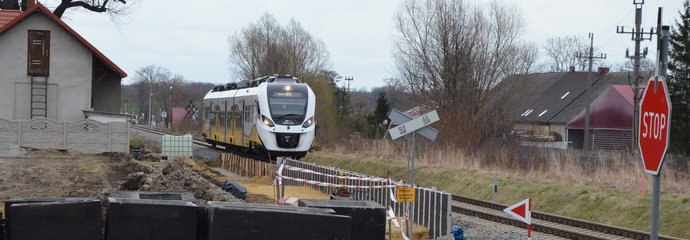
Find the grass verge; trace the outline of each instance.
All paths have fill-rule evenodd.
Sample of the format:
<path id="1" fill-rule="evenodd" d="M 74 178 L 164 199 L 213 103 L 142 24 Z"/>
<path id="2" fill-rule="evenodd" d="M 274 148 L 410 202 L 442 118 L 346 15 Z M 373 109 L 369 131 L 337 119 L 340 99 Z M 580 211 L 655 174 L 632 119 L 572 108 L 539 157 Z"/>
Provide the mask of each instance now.
<path id="1" fill-rule="evenodd" d="M 445 164 L 427 164 L 423 162 L 416 162 L 415 179 L 417 184 L 426 187 L 436 187 L 441 190 L 456 194 L 487 200 L 492 198 L 491 189 L 494 176 L 498 178 L 499 190 L 497 196 L 497 202 L 509 205 L 529 197 L 533 198 L 533 208 L 538 211 L 645 231 L 650 229 L 651 200 L 650 195 L 651 188 L 648 188 L 643 197 L 640 190 L 634 192 L 635 187 L 624 187 L 595 184 L 591 182 L 565 182 L 554 177 L 542 178 L 528 174 L 513 173 L 505 171 L 466 169 Z M 392 179 L 405 179 L 407 162 L 403 160 L 386 160 L 391 158 L 376 157 L 347 154 L 337 154 L 330 152 L 317 152 L 308 155 L 303 161 L 332 166 L 356 172 L 377 176 L 386 176 L 389 172 Z M 679 193 L 662 193 L 660 209 L 660 234 L 690 239 L 690 195 Z M 647 184 L 651 184 L 651 178 L 647 178 Z M 630 182 L 631 186 L 640 183 Z"/>

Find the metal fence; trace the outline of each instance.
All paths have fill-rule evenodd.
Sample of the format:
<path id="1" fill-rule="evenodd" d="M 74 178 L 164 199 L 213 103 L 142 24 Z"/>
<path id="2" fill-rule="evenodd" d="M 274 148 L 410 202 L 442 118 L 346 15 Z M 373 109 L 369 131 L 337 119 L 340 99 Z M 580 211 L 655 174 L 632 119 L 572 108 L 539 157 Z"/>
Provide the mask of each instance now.
<path id="1" fill-rule="evenodd" d="M 451 194 L 433 189 L 424 188 L 416 186 L 416 191 L 414 206 L 414 210 L 413 219 L 414 223 L 427 227 L 431 238 L 436 238 L 450 234 L 451 218 Z M 405 207 L 404 203 L 394 203 L 390 198 L 391 190 L 384 188 L 374 188 L 372 189 L 362 189 L 352 190 L 355 199 L 374 201 L 385 206 L 391 206 L 397 216 L 403 216 Z M 353 179 L 339 179 L 322 175 L 304 172 L 283 170 L 283 175 L 290 177 L 298 178 L 326 183 L 362 186 L 376 186 L 387 185 L 390 183 L 384 182 L 377 182 Z M 291 160 L 287 160 L 286 164 L 292 166 L 309 170 L 329 175 L 338 175 L 365 178 L 372 177 L 366 175 L 328 167 L 324 167 L 308 163 Z M 335 191 L 336 187 L 330 187 L 320 186 L 287 180 L 283 180 L 284 184 L 293 185 L 307 185 L 322 192 L 329 194 Z M 409 186 L 397 181 L 392 181 L 390 184 Z M 395 189 L 392 190 L 393 194 L 395 194 Z"/>
<path id="2" fill-rule="evenodd" d="M 129 123 L 123 122 L 119 122 L 103 123 L 88 119 L 76 121 L 69 121 L 59 122 L 46 118 L 27 120 L 12 121 L 0 118 L 0 146 L 15 145 L 32 148 L 41 149 L 71 149 L 82 152 L 89 153 L 114 152 L 129 152 Z"/>

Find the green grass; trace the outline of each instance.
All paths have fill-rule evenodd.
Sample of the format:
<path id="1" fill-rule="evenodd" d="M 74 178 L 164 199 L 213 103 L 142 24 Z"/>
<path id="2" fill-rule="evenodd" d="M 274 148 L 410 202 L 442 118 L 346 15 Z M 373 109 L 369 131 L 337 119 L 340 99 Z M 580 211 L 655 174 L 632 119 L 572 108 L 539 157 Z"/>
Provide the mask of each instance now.
<path id="1" fill-rule="evenodd" d="M 533 199 L 533 210 L 629 228 L 648 232 L 650 228 L 651 202 L 650 194 L 641 197 L 639 192 L 606 187 L 565 183 L 550 179 L 538 181 L 514 174 L 480 172 L 437 166 L 428 167 L 421 163 L 417 163 L 415 174 L 415 181 L 418 185 L 426 187 L 436 187 L 441 190 L 455 194 L 487 200 L 491 200 L 492 196 L 491 190 L 494 177 L 498 177 L 499 187 L 497 197 L 499 203 L 509 205 L 529 197 Z M 403 161 L 395 161 L 373 158 L 349 157 L 345 155 L 336 155 L 329 153 L 317 152 L 307 156 L 303 161 L 332 166 L 355 172 L 384 177 L 389 173 L 391 178 L 398 180 L 406 178 L 407 163 Z M 690 238 L 690 201 L 688 196 L 666 196 L 662 193 L 660 212 L 660 234 L 684 238 Z"/>

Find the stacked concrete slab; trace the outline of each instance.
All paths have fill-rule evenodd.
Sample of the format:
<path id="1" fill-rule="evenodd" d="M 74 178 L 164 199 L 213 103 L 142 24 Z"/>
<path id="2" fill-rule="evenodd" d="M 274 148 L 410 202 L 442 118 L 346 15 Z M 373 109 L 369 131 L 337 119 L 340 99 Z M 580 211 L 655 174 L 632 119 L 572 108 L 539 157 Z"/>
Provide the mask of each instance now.
<path id="1" fill-rule="evenodd" d="M 209 202 L 208 207 L 208 240 L 245 239 L 267 240 L 278 239 L 329 239 L 336 240 L 351 239 L 351 229 L 352 219 L 347 216 L 337 215 L 331 210 L 259 205 L 235 204 L 231 203 Z"/>
<path id="2" fill-rule="evenodd" d="M 385 239 L 386 215 L 386 208 L 378 203 L 371 201 L 339 200 L 316 200 L 300 199 L 297 206 L 303 207 L 320 208 L 332 209 L 338 214 L 351 217 L 352 221 L 351 235 L 352 239 Z"/>
<path id="3" fill-rule="evenodd" d="M 5 201 L 6 221 L 6 234 L 7 240 L 18 240 L 29 239 L 33 240 L 50 239 L 70 239 L 83 240 L 103 239 L 102 209 L 100 200 L 93 198 L 16 198 Z"/>

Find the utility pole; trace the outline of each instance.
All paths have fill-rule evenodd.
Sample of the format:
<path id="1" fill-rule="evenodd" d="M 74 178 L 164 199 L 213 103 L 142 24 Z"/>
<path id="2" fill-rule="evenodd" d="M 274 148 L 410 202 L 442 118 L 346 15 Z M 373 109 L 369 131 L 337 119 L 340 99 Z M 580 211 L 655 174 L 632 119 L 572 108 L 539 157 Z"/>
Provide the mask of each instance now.
<path id="1" fill-rule="evenodd" d="M 152 97 L 153 95 L 152 84 L 153 83 L 149 82 L 149 110 L 148 108 L 149 127 L 153 127 L 152 112 Z"/>
<path id="2" fill-rule="evenodd" d="M 348 81 L 347 91 L 349 94 L 350 90 L 350 83 L 353 79 L 353 77 L 351 76 L 347 76 L 343 79 L 347 81 Z"/>
<path id="3" fill-rule="evenodd" d="M 585 91 L 585 105 L 586 103 L 585 112 L 585 119 L 584 134 L 583 147 L 586 156 L 587 151 L 590 151 L 593 144 L 592 140 L 592 145 L 588 144 L 590 136 L 589 137 L 590 127 L 589 129 L 590 121 L 590 113 L 591 95 L 592 75 L 592 71 L 593 59 L 606 59 L 606 54 L 600 54 L 600 56 L 594 56 L 593 49 L 593 40 L 594 36 L 593 33 L 589 33 L 590 45 L 589 51 L 588 55 L 584 56 L 580 53 L 576 53 L 578 58 L 587 58 L 589 63 L 588 73 Z"/>
<path id="4" fill-rule="evenodd" d="M 668 50 L 670 34 L 670 27 L 666 25 L 662 25 L 662 8 L 658 8 L 657 35 L 657 48 L 656 75 L 666 79 L 666 67 L 668 63 Z M 658 240 L 659 230 L 659 211 L 661 180 L 661 170 L 655 175 L 653 175 L 652 209 L 652 217 L 650 229 L 650 239 L 654 240 Z"/>
<path id="5" fill-rule="evenodd" d="M 644 56 L 641 55 L 640 50 L 640 43 L 645 40 L 651 41 L 654 29 L 649 30 L 648 37 L 645 37 L 644 29 L 641 28 L 642 6 L 644 4 L 644 0 L 632 0 L 636 10 L 635 17 L 635 26 L 632 31 L 626 31 L 625 26 L 617 26 L 617 34 L 631 34 L 631 40 L 635 41 L 635 49 L 634 56 L 630 57 L 626 51 L 626 58 L 632 58 L 633 62 L 634 74 L 633 91 L 634 95 L 634 112 L 633 116 L 639 116 L 639 107 L 640 97 L 639 93 L 641 76 L 640 75 L 640 60 L 646 56 L 647 50 L 644 51 Z M 633 117 L 633 130 L 632 149 L 636 152 L 638 148 L 638 139 L 639 137 L 637 131 L 639 124 L 637 117 Z"/>

